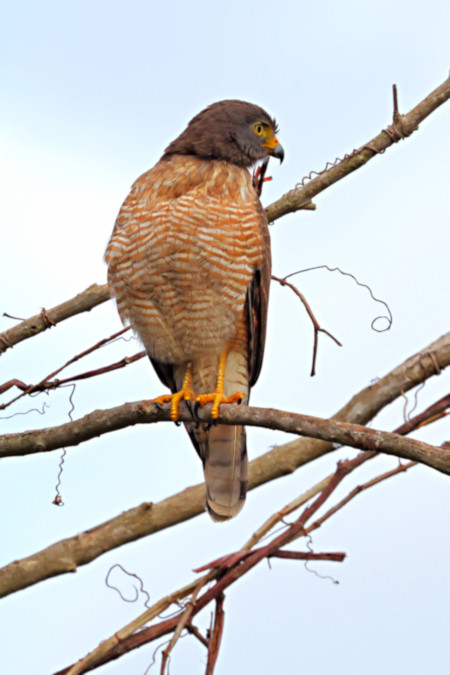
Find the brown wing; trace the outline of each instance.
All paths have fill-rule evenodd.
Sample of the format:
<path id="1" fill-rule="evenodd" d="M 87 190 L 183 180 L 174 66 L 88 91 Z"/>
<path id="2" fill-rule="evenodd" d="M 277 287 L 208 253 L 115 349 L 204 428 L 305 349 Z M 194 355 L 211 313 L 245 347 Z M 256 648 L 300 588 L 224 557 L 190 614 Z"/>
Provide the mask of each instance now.
<path id="1" fill-rule="evenodd" d="M 246 302 L 248 321 L 249 384 L 251 388 L 256 382 L 260 374 L 264 352 L 266 331 L 269 292 L 271 277 L 271 262 L 270 237 L 265 213 L 261 206 L 260 225 L 263 236 L 264 252 L 262 264 L 254 270 L 252 281 L 248 289 Z"/>
<path id="2" fill-rule="evenodd" d="M 177 385 L 175 381 L 173 364 L 165 363 L 159 361 L 149 356 L 149 358 L 161 382 L 170 389 L 173 394 L 177 391 Z"/>

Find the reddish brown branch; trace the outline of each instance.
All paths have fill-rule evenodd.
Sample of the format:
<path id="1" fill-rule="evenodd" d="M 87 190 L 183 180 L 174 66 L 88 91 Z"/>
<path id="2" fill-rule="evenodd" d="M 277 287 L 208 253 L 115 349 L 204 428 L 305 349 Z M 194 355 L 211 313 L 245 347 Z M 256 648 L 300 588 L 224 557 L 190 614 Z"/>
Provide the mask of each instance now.
<path id="1" fill-rule="evenodd" d="M 36 385 L 26 384 L 16 379 L 11 380 L 0 386 L 0 395 L 13 386 L 18 387 L 23 393 L 28 395 L 38 392 L 55 389 L 63 385 L 101 375 L 124 367 L 146 356 L 146 351 L 141 351 L 131 356 L 127 356 L 116 362 L 109 365 L 82 373 L 63 379 L 58 379 L 50 380 L 47 378 Z M 3 409 L 19 398 L 4 404 L 0 404 L 0 409 Z"/>
<path id="2" fill-rule="evenodd" d="M 44 378 L 36 385 L 27 385 L 17 380 L 11 380 L 0 387 L 0 393 L 2 393 L 14 385 L 19 387 L 23 392 L 9 401 L 0 405 L 0 410 L 4 409 L 23 397 L 36 392 L 41 392 L 49 389 L 53 389 L 66 383 L 100 374 L 123 367 L 136 360 L 144 356 L 146 352 L 141 352 L 133 357 L 126 357 L 119 362 L 101 369 L 62 380 L 53 380 L 54 377 L 70 365 L 97 350 L 108 343 L 111 342 L 131 328 L 128 326 L 118 331 L 107 338 L 102 339 L 92 346 L 68 360 L 65 364 L 54 371 Z"/>
<path id="3" fill-rule="evenodd" d="M 405 435 L 409 433 L 413 430 L 437 420 L 446 415 L 444 412 L 450 408 L 450 394 L 447 394 L 420 413 L 405 422 L 394 431 L 398 434 Z"/>
<path id="4" fill-rule="evenodd" d="M 301 516 L 282 533 L 276 537 L 267 545 L 250 552 L 245 552 L 245 556 L 238 557 L 234 554 L 235 561 L 232 566 L 221 566 L 217 568 L 215 573 L 216 583 L 198 599 L 190 604 L 189 618 L 194 616 L 213 600 L 218 601 L 219 610 L 216 614 L 215 626 L 214 626 L 210 653 L 214 655 L 208 659 L 208 668 L 211 660 L 213 668 L 215 662 L 223 628 L 223 613 L 220 600 L 225 589 L 234 583 L 263 559 L 271 556 L 300 532 L 304 531 L 305 522 L 316 512 L 341 481 L 358 463 L 353 460 L 338 465 L 335 476 L 330 483 L 310 506 L 305 509 Z M 74 672 L 79 673 L 85 672 L 118 657 L 118 648 L 123 653 L 145 643 L 141 640 L 146 636 L 145 642 L 161 637 L 158 627 L 167 635 L 168 621 L 138 632 L 139 644 L 134 640 L 135 634 L 121 640 L 115 639 L 112 649 L 96 658 L 96 649 L 86 657 L 86 667 L 82 667 L 85 658 L 78 662 Z M 170 619 L 172 628 L 176 630 L 180 623 L 180 614 Z M 201 587 L 208 580 L 212 578 L 211 573 L 201 579 L 197 587 Z M 63 675 L 72 670 L 70 666 L 55 675 Z M 177 598 L 178 593 L 174 593 L 172 597 Z"/>
<path id="5" fill-rule="evenodd" d="M 342 480 L 366 460 L 365 456 L 361 455 L 353 459 L 339 463 L 335 473 L 327 485 L 313 502 L 303 510 L 299 517 L 280 534 L 272 539 L 267 545 L 251 551 L 240 551 L 219 559 L 214 570 L 202 577 L 199 583 L 185 588 L 194 588 L 197 592 L 200 586 L 215 579 L 214 585 L 188 606 L 193 608 L 189 615 L 194 616 L 212 601 L 216 600 L 216 615 L 210 643 L 207 673 L 212 674 L 223 628 L 223 591 L 234 583 L 265 558 L 274 557 L 309 560 L 314 559 L 342 561 L 346 555 L 341 553 L 315 553 L 311 551 L 306 553 L 282 551 L 281 548 L 300 535 L 308 533 L 313 527 L 306 528 L 307 522 L 317 511 L 334 491 Z M 102 644 L 78 664 L 77 673 L 85 672 L 104 664 L 141 645 L 168 633 L 169 623 L 174 631 L 180 626 L 180 616 L 185 615 L 186 609 L 184 613 L 128 636 L 115 643 L 107 653 L 100 654 Z M 172 598 L 179 598 L 183 594 L 181 589 L 173 594 Z M 63 675 L 69 672 L 70 667 L 56 674 Z M 202 569 L 209 568 L 210 564 L 201 567 Z M 86 659 L 86 667 L 81 666 Z M 145 612 L 141 620 L 146 618 Z"/>
<path id="6" fill-rule="evenodd" d="M 213 631 L 209 641 L 208 658 L 205 675 L 213 675 L 214 670 L 218 655 L 223 632 L 224 620 L 225 616 L 223 608 L 224 600 L 225 599 L 222 592 L 216 599 L 216 604 Z"/>
<path id="7" fill-rule="evenodd" d="M 343 562 L 346 557 L 346 553 L 325 553 L 303 552 L 281 550 L 273 553 L 271 557 L 284 558 L 282 559 L 305 560 L 315 560 L 328 561 Z"/>
<path id="8" fill-rule="evenodd" d="M 296 286 L 287 281 L 286 278 L 279 278 L 272 275 L 272 279 L 280 283 L 280 285 L 289 287 L 299 298 L 303 304 L 313 324 L 314 330 L 314 342 L 312 366 L 310 375 L 315 376 L 315 367 L 317 355 L 318 343 L 318 336 L 319 332 L 322 332 L 332 339 L 338 346 L 342 346 L 339 340 L 333 336 L 330 332 L 320 326 L 313 313 L 311 308 L 303 295 L 296 287 Z"/>

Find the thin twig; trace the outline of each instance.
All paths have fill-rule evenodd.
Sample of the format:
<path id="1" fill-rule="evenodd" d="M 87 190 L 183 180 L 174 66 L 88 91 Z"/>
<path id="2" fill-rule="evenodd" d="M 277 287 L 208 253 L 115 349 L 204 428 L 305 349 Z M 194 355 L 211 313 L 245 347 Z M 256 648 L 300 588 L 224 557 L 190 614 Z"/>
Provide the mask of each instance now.
<path id="1" fill-rule="evenodd" d="M 217 660 L 223 632 L 224 620 L 225 615 L 224 613 L 223 606 L 225 597 L 222 592 L 216 599 L 216 603 L 214 623 L 211 637 L 209 641 L 208 660 L 205 675 L 213 675 L 214 670 Z"/>
<path id="2" fill-rule="evenodd" d="M 320 326 L 313 313 L 311 308 L 303 295 L 296 287 L 296 286 L 287 281 L 286 278 L 280 278 L 272 275 L 272 279 L 280 283 L 280 285 L 289 287 L 299 298 L 303 304 L 313 324 L 314 330 L 314 343 L 312 364 L 311 373 L 310 372 L 311 377 L 315 375 L 315 369 L 318 345 L 318 333 L 322 332 L 332 339 L 338 346 L 342 346 L 342 343 L 328 331 Z"/>
<path id="3" fill-rule="evenodd" d="M 89 374 L 84 374 L 63 380 L 53 380 L 54 377 L 70 365 L 95 351 L 114 340 L 125 332 L 131 329 L 129 325 L 110 336 L 99 341 L 95 344 L 87 349 L 71 358 L 63 365 L 44 378 L 37 385 L 29 385 L 23 390 L 23 384 L 18 381 L 14 380 L 12 382 L 22 390 L 22 393 L 18 395 L 9 401 L 0 405 L 0 410 L 3 410 L 23 397 L 32 393 L 43 391 L 60 386 L 67 382 L 70 382 L 76 379 L 84 379 L 91 376 L 119 368 L 124 366 L 131 362 L 143 357 L 146 353 L 142 352 L 134 357 L 128 357 L 122 360 L 124 365 L 117 364 L 113 364 L 97 371 L 93 371 Z M 12 381 L 1 386 L 0 393 L 3 391 L 5 386 L 10 387 Z"/>
<path id="4" fill-rule="evenodd" d="M 196 600 L 199 593 L 205 582 L 202 579 L 193 592 L 190 598 L 186 603 L 186 607 L 180 617 L 173 635 L 167 647 L 162 653 L 162 659 L 160 675 L 165 675 L 166 666 L 171 653 L 183 630 L 190 621 L 192 614 L 194 613 Z"/>
<path id="5" fill-rule="evenodd" d="M 343 562 L 347 554 L 342 552 L 330 553 L 303 552 L 286 550 L 281 550 L 272 554 L 273 557 L 285 559 L 300 560 L 332 561 L 337 562 Z"/>
<path id="6" fill-rule="evenodd" d="M 319 528 L 322 524 L 359 494 L 365 490 L 376 485 L 381 482 L 401 473 L 417 465 L 417 462 L 411 462 L 404 464 L 400 464 L 394 469 L 384 473 L 370 480 L 365 483 L 355 487 L 346 497 L 341 500 L 307 528 L 306 532 L 309 534 L 313 531 Z"/>
<path id="7" fill-rule="evenodd" d="M 201 584 L 205 586 L 208 582 L 215 581 L 214 585 L 202 594 L 192 606 L 192 611 L 189 615 L 194 616 L 212 601 L 218 601 L 225 589 L 234 583 L 262 560 L 267 557 L 282 557 L 294 559 L 315 559 L 343 561 L 345 554 L 317 554 L 312 551 L 305 554 L 294 552 L 282 552 L 281 548 L 299 536 L 306 535 L 312 527 L 307 527 L 307 523 L 330 496 L 342 481 L 347 476 L 364 462 L 363 456 L 359 456 L 351 460 L 340 462 L 332 478 L 312 504 L 305 508 L 301 515 L 280 534 L 273 538 L 266 546 L 250 551 L 237 552 L 229 556 L 221 557 L 221 562 L 205 575 L 169 596 L 156 604 L 99 646 L 75 666 L 60 671 L 55 675 L 75 675 L 104 664 L 124 653 L 160 637 L 175 629 L 179 625 L 180 615 L 140 631 L 135 635 L 135 631 L 160 613 L 162 604 L 165 608 L 185 597 Z M 217 633 L 222 632 L 223 618 L 219 617 Z M 378 481 L 372 479 L 365 489 L 374 486 Z M 384 474 L 379 480 L 389 477 Z M 399 473 L 398 468 L 391 475 Z"/>

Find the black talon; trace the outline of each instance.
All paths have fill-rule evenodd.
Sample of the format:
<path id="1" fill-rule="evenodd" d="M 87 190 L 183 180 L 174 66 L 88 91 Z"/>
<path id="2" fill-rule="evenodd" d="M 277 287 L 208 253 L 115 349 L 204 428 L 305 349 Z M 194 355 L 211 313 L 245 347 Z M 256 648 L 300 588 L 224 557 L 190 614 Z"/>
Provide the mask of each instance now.
<path id="1" fill-rule="evenodd" d="M 193 414 L 196 419 L 200 421 L 200 417 L 198 415 L 198 411 L 200 407 L 200 402 L 196 400 L 194 404 L 193 410 Z"/>
<path id="2" fill-rule="evenodd" d="M 185 403 L 193 419 L 196 419 L 197 417 L 194 413 L 192 405 L 190 400 L 186 398 Z"/>
<path id="3" fill-rule="evenodd" d="M 154 402 L 154 403 L 158 410 L 162 411 L 164 410 L 163 405 L 162 406 L 159 402 L 155 401 Z"/>
<path id="4" fill-rule="evenodd" d="M 177 420 L 174 421 L 176 426 L 178 427 L 181 426 L 181 421 Z"/>

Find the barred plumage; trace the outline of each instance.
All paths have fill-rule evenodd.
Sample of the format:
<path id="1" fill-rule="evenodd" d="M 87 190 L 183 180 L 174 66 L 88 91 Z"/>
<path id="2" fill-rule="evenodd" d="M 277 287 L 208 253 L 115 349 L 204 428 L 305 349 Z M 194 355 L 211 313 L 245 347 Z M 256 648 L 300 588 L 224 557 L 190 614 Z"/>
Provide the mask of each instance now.
<path id="1" fill-rule="evenodd" d="M 260 159 L 272 153 L 282 159 L 282 151 L 274 135 L 274 122 L 259 107 L 241 102 L 221 102 L 204 111 L 202 134 L 205 126 L 219 138 L 208 156 L 185 151 L 195 140 L 186 131 L 170 146 L 161 160 L 135 182 L 120 211 L 106 254 L 110 289 L 116 300 L 122 321 L 129 322 L 139 335 L 160 378 L 174 393 L 182 389 L 188 369 L 192 374 L 192 388 L 195 396 L 216 391 L 220 356 L 226 356 L 223 390 L 227 398 L 239 390 L 247 402 L 250 387 L 258 377 L 263 354 L 270 272 L 270 245 L 266 216 L 253 187 L 249 169 L 259 148 Z M 245 496 L 247 477 L 247 460 L 244 428 L 219 425 L 206 431 L 188 423 L 187 428 L 192 440 L 204 463 L 208 509 L 217 520 L 231 517 L 241 508 Z M 235 115 L 236 139 L 242 133 L 246 144 L 240 162 L 228 160 L 226 154 L 231 140 L 223 139 L 221 127 L 214 129 L 216 108 L 222 113 L 224 108 Z M 265 124 L 267 144 L 263 144 L 250 125 Z M 249 145 L 249 128 L 254 137 L 254 146 L 248 159 L 245 154 Z"/>

